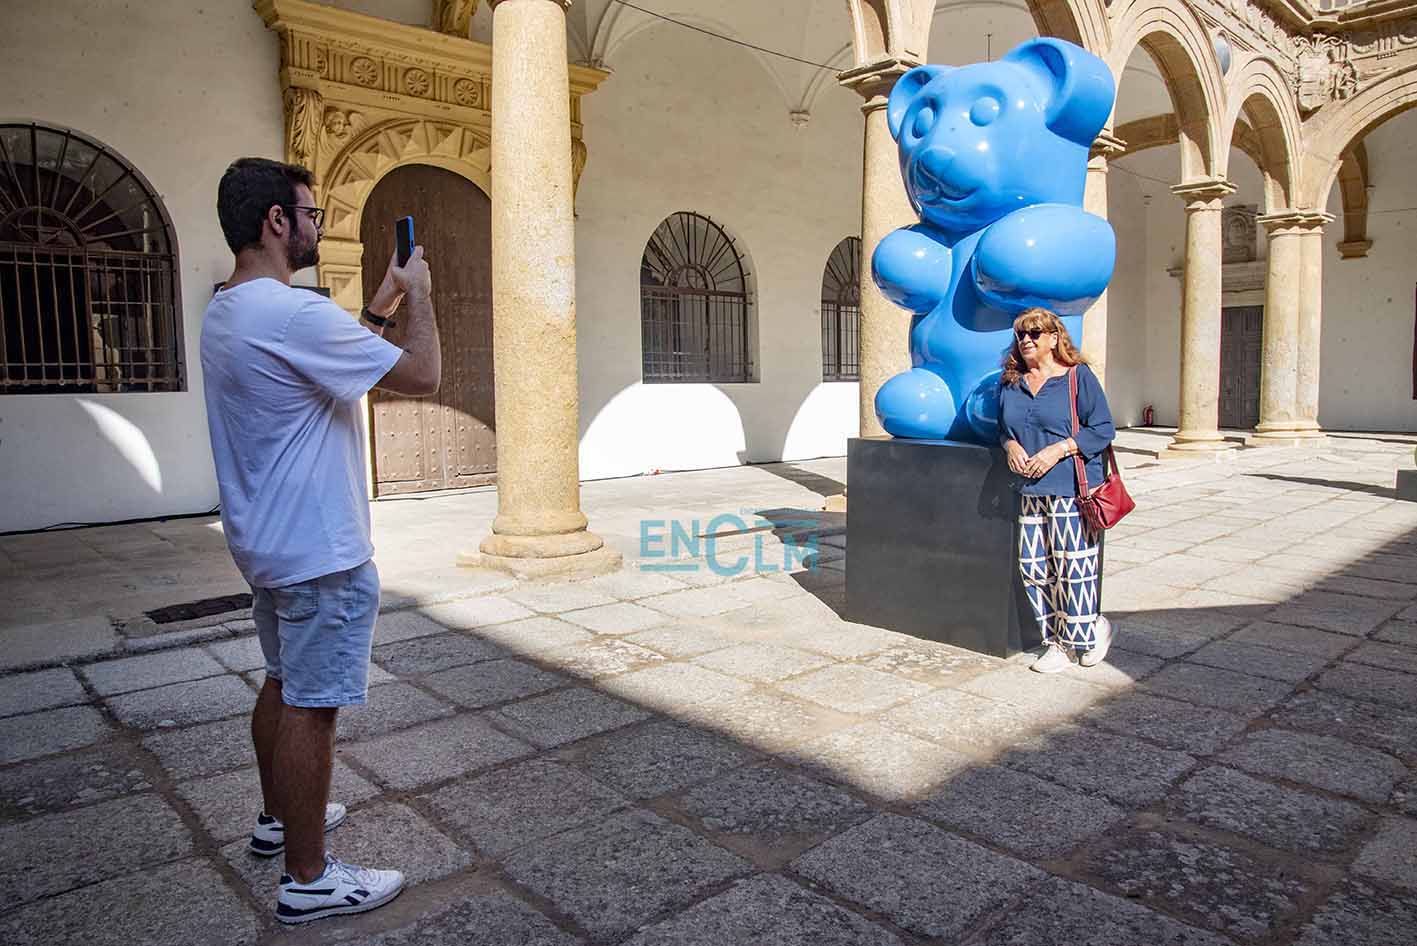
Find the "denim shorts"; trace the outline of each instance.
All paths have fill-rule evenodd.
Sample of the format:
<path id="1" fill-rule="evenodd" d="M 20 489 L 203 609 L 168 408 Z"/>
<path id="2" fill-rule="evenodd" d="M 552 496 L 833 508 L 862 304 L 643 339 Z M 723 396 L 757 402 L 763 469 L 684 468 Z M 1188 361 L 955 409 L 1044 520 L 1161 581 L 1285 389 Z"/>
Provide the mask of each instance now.
<path id="1" fill-rule="evenodd" d="M 317 708 L 364 704 L 367 696 L 368 672 L 374 627 L 379 609 L 379 575 L 371 559 L 358 567 L 278 588 L 253 588 L 253 617 L 266 663 L 266 677 L 281 681 L 283 702 L 290 706 Z"/>

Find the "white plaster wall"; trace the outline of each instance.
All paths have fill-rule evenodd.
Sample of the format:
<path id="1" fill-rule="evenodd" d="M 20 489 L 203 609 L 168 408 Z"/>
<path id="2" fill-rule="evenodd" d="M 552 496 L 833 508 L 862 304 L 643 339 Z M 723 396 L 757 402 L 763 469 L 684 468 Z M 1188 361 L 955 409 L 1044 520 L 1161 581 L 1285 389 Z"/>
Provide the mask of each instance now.
<path id="1" fill-rule="evenodd" d="M 1149 386 L 1146 293 L 1146 276 L 1148 261 L 1146 206 L 1137 179 L 1114 169 L 1108 174 L 1108 217 L 1117 239 L 1117 262 L 1108 292 L 1107 360 L 1105 385 L 1110 409 L 1118 426 L 1139 425 Z"/>
<path id="2" fill-rule="evenodd" d="M 1366 139 L 1370 174 L 1368 237 L 1374 244 L 1365 258 L 1343 261 L 1335 247 L 1343 237 L 1342 204 L 1337 186 L 1332 190 L 1327 210 L 1338 218 L 1326 228 L 1324 243 L 1324 291 L 1319 422 L 1329 429 L 1417 432 L 1417 400 L 1413 399 L 1414 308 L 1417 304 L 1417 179 L 1412 173 L 1411 155 L 1417 142 L 1417 113 L 1408 112 L 1375 129 Z"/>
<path id="3" fill-rule="evenodd" d="M 823 265 L 839 239 L 859 233 L 862 130 L 859 97 L 830 83 L 813 105 L 808 126 L 796 129 L 788 119 L 789 103 L 756 58 L 743 50 L 675 27 L 662 26 L 640 33 L 616 51 L 611 78 L 583 102 L 588 160 L 577 200 L 577 293 L 581 411 L 581 475 L 590 478 L 842 454 L 857 425 L 857 384 L 821 382 L 819 297 Z M 745 253 L 755 289 L 758 382 L 742 384 L 641 384 L 639 265 L 646 241 L 663 218 L 679 210 L 703 212 L 725 227 Z"/>
<path id="4" fill-rule="evenodd" d="M 0 395 L 0 531 L 45 527 L 62 521 L 107 521 L 209 510 L 218 502 L 205 425 L 198 346 L 202 313 L 214 283 L 228 276 L 232 264 L 215 216 L 215 186 L 226 165 L 239 155 L 281 156 L 282 127 L 277 42 L 244 0 L 216 0 L 197 6 L 186 0 L 48 0 L 44 3 L 4 3 L 5 56 L 0 57 L 0 88 L 6 90 L 0 120 L 33 120 L 75 128 L 112 148 L 137 167 L 159 193 L 177 229 L 188 389 L 178 394 Z"/>

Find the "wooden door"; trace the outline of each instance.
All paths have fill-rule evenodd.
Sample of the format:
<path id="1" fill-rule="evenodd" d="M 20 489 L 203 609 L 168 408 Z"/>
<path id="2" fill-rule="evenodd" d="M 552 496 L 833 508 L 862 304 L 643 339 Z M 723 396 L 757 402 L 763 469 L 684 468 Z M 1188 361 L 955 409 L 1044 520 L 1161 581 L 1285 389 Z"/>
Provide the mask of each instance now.
<path id="1" fill-rule="evenodd" d="M 1259 422 L 1259 401 L 1263 322 L 1263 306 L 1226 307 L 1222 312 L 1219 424 L 1223 428 L 1252 429 Z"/>
<path id="2" fill-rule="evenodd" d="M 375 495 L 455 488 L 484 484 L 495 479 L 496 462 L 491 289 L 490 200 L 477 186 L 450 172 L 431 166 L 414 165 L 394 169 L 377 184 L 364 206 L 360 234 L 364 247 L 363 278 L 365 298 L 371 297 L 382 278 L 394 247 L 394 221 L 404 215 L 414 215 L 416 241 L 424 246 L 432 272 L 433 294 L 443 359 L 442 383 L 438 394 L 424 398 L 409 398 L 377 390 L 370 395 Z M 394 344 L 401 344 L 407 316 L 405 305 L 397 315 L 399 324 L 385 334 Z"/>

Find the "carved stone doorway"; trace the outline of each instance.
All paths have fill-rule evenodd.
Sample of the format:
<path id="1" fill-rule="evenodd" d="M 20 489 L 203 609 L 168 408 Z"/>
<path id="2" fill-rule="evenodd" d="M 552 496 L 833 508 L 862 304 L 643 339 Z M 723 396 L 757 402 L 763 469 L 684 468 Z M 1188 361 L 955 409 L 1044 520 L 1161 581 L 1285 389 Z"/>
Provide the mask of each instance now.
<path id="1" fill-rule="evenodd" d="M 1219 427 L 1252 430 L 1259 421 L 1260 378 L 1262 357 L 1263 306 L 1233 306 L 1222 309 L 1220 371 Z"/>
<path id="2" fill-rule="evenodd" d="M 443 357 L 443 381 L 438 394 L 424 398 L 410 398 L 376 390 L 370 396 L 373 481 L 376 496 L 481 485 L 495 479 L 496 452 L 492 322 L 490 198 L 475 185 L 450 171 L 418 164 L 398 167 L 379 180 L 363 206 L 359 236 L 364 249 L 363 292 L 366 299 L 374 294 L 394 247 L 394 220 L 409 213 L 415 217 L 416 240 L 425 247 L 433 274 L 434 297 Z M 393 344 L 400 344 L 407 325 L 399 324 L 385 334 Z"/>

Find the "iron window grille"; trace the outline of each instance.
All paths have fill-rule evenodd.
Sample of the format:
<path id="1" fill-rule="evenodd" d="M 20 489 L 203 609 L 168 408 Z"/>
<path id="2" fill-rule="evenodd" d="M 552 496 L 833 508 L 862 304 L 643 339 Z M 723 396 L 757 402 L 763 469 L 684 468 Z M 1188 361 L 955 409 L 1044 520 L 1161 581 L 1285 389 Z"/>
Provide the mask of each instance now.
<path id="1" fill-rule="evenodd" d="M 0 394 L 147 392 L 184 390 L 175 234 L 164 208 L 146 180 L 120 156 L 77 132 L 40 124 L 0 124 Z"/>
<path id="2" fill-rule="evenodd" d="M 830 255 L 823 272 L 821 292 L 821 316 L 823 381 L 859 381 L 860 280 L 862 245 L 860 238 L 848 237 L 839 242 Z"/>
<path id="3" fill-rule="evenodd" d="M 750 294 L 743 260 L 732 238 L 707 216 L 692 212 L 675 212 L 660 224 L 646 245 L 641 266 L 641 303 L 643 374 L 644 382 L 750 382 L 754 377 L 750 332 Z"/>

